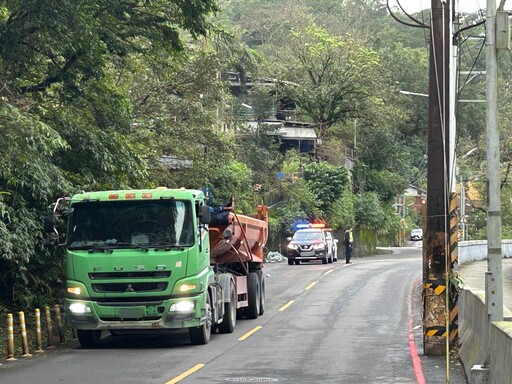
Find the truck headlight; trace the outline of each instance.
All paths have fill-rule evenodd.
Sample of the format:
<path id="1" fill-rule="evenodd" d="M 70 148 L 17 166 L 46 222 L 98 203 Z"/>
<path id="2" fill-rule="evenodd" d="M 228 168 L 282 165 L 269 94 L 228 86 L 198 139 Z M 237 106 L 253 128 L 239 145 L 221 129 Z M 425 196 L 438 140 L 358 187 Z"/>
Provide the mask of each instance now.
<path id="1" fill-rule="evenodd" d="M 194 311 L 195 305 L 193 301 L 179 301 L 181 302 L 173 303 L 170 307 L 170 311 L 173 312 L 185 313 Z"/>
<path id="2" fill-rule="evenodd" d="M 90 313 L 92 312 L 90 307 L 88 305 L 81 303 L 77 302 L 69 304 L 69 308 L 70 312 L 74 314 L 85 314 Z"/>
<path id="3" fill-rule="evenodd" d="M 290 249 L 294 250 L 297 249 L 297 245 L 293 244 L 288 244 L 287 248 Z"/>
<path id="4" fill-rule="evenodd" d="M 314 244 L 314 249 L 318 250 L 320 249 L 324 249 L 325 245 L 323 244 L 316 244 L 315 246 Z"/>
<path id="5" fill-rule="evenodd" d="M 179 289 L 180 292 L 188 292 L 196 289 L 198 287 L 194 284 L 184 284 L 180 286 Z"/>
<path id="6" fill-rule="evenodd" d="M 80 287 L 67 287 L 67 292 L 71 294 L 77 295 L 77 296 L 81 294 L 81 290 Z"/>

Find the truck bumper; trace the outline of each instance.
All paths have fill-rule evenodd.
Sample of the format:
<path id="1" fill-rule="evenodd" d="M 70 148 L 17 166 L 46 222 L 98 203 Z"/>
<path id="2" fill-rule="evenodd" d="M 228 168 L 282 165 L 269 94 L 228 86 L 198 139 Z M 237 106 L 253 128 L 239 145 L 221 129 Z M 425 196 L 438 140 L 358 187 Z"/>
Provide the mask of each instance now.
<path id="1" fill-rule="evenodd" d="M 66 299 L 65 309 L 66 313 L 66 325 L 72 328 L 86 330 L 110 330 L 177 329 L 197 327 L 206 322 L 204 307 L 204 294 L 192 297 L 163 300 L 157 303 L 133 303 L 121 305 L 119 304 L 101 303 L 93 301 Z M 171 310 L 172 305 L 184 302 L 193 303 L 193 308 L 189 310 Z M 89 309 L 82 312 L 77 312 L 73 304 L 80 304 Z"/>

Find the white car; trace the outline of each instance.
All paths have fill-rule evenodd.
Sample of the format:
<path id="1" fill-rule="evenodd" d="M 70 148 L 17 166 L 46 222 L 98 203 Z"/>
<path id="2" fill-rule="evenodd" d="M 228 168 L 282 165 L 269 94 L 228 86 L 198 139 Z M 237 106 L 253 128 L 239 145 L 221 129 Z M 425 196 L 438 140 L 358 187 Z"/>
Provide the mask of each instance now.
<path id="1" fill-rule="evenodd" d="M 328 228 L 324 228 L 323 230 L 325 234 L 328 245 L 330 257 L 329 263 L 338 261 L 337 252 L 337 244 L 338 240 L 334 238 L 332 231 L 332 229 Z"/>
<path id="2" fill-rule="evenodd" d="M 410 237 L 411 241 L 422 240 L 423 236 L 423 230 L 420 228 L 414 228 L 416 229 L 412 229 L 411 232 Z"/>

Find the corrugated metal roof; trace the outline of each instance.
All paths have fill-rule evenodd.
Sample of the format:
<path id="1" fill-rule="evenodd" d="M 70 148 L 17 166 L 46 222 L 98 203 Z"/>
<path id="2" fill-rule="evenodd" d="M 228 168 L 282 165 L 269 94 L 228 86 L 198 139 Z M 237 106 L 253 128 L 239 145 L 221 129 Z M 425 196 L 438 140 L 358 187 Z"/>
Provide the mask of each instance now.
<path id="1" fill-rule="evenodd" d="M 305 140 L 316 140 L 317 136 L 313 128 L 286 127 L 282 127 L 275 132 L 271 134 L 282 136 L 281 137 L 286 139 Z"/>

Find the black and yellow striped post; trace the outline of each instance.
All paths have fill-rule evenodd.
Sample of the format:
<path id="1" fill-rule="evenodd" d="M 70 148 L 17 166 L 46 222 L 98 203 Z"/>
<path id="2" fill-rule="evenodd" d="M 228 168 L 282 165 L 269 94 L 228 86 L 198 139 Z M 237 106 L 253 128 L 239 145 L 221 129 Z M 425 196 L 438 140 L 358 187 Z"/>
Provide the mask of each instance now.
<path id="1" fill-rule="evenodd" d="M 447 234 L 444 230 L 431 233 L 427 233 L 425 262 L 424 269 L 424 288 L 423 292 L 424 306 L 424 316 L 423 320 L 424 330 L 424 341 L 425 355 L 445 355 L 447 347 L 447 336 L 449 340 L 449 344 L 452 348 L 456 343 L 458 335 L 458 308 L 456 287 L 451 286 L 450 281 L 454 273 L 458 258 L 458 227 L 457 204 L 457 194 L 450 194 L 448 223 Z"/>
<path id="2" fill-rule="evenodd" d="M 446 307 L 445 303 L 446 297 L 446 279 L 442 276 L 436 279 L 432 279 L 433 275 L 431 278 L 424 281 L 424 317 L 423 321 L 424 329 L 424 345 L 425 353 L 429 355 L 444 355 L 446 340 Z"/>

